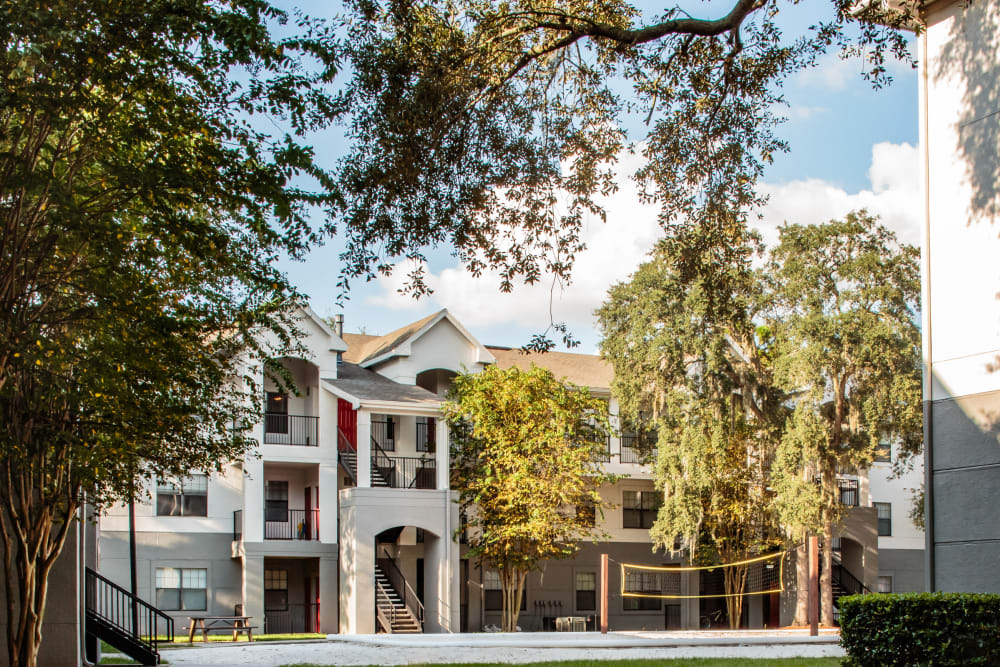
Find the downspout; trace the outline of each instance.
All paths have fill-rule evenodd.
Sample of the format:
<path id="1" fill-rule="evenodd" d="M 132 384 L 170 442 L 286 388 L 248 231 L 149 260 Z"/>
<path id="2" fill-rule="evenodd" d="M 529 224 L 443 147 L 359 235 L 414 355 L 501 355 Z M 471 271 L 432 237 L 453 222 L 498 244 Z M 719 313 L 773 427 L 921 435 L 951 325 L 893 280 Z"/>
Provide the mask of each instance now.
<path id="1" fill-rule="evenodd" d="M 923 164 L 924 214 L 922 241 L 922 289 L 923 383 L 924 503 L 925 553 L 925 586 L 928 593 L 936 590 L 935 564 L 933 466 L 933 366 L 931 278 L 930 256 L 931 252 L 929 141 L 928 74 L 929 63 L 926 21 L 919 38 L 921 72 L 920 81 L 920 136 L 922 147 L 921 157 Z"/>

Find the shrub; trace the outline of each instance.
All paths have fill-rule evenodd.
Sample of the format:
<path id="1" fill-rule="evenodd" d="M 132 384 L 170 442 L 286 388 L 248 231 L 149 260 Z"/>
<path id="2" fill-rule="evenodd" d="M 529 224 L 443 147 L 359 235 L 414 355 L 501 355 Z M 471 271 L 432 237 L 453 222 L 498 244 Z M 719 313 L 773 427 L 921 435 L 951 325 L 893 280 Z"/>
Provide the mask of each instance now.
<path id="1" fill-rule="evenodd" d="M 911 593 L 907 594 L 877 594 L 849 596 L 839 600 L 842 645 L 848 653 L 848 664 L 858 666 L 909 665 L 1000 665 L 1000 595 L 944 593 Z"/>

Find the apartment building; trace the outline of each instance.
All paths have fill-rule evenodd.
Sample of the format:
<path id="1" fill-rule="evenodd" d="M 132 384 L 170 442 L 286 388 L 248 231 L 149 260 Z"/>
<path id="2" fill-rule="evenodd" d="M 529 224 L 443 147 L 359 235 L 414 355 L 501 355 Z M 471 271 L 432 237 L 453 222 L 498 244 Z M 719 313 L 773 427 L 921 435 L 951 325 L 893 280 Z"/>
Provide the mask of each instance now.
<path id="1" fill-rule="evenodd" d="M 443 632 L 478 631 L 500 623 L 499 576 L 467 559 L 455 493 L 449 489 L 448 431 L 440 415 L 441 402 L 455 374 L 495 364 L 505 367 L 538 364 L 608 400 L 613 421 L 618 407 L 610 392 L 612 368 L 597 356 L 571 353 L 523 354 L 520 350 L 483 345 L 446 309 L 382 336 L 343 333 L 341 320 L 333 328 L 305 308 L 301 317 L 308 357 L 282 359 L 298 390 L 293 396 L 263 377 L 265 414 L 254 435 L 260 445 L 242 460 L 230 463 L 221 475 L 148 480 L 149 500 L 136 507 L 138 594 L 175 618 L 178 628 L 188 627 L 187 616 L 246 614 L 259 632 Z M 597 627 L 599 555 L 607 552 L 614 563 L 681 564 L 681 552 L 654 551 L 648 534 L 660 502 L 648 463 L 656 456 L 647 434 L 626 430 L 608 438 L 606 468 L 623 479 L 600 490 L 613 507 L 595 518 L 609 539 L 598 544 L 584 544 L 574 559 L 552 562 L 528 579 L 520 621 L 523 630 L 551 630 L 557 617 L 581 616 Z M 878 524 L 866 475 L 845 475 L 841 480 L 841 500 L 849 509 L 839 538 L 836 580 L 848 593 L 863 585 L 874 591 L 880 574 Z M 609 625 L 614 629 L 698 628 L 725 606 L 720 599 L 623 598 L 618 567 L 611 567 Z M 110 510 L 100 521 L 100 571 L 110 579 L 126 585 L 129 577 L 127 511 L 122 507 Z M 790 623 L 791 602 L 777 594 L 749 598 L 743 622 L 752 628 Z M 685 575 L 674 595 L 698 595 L 720 585 L 718 572 Z M 630 591 L 645 584 L 629 580 Z"/>

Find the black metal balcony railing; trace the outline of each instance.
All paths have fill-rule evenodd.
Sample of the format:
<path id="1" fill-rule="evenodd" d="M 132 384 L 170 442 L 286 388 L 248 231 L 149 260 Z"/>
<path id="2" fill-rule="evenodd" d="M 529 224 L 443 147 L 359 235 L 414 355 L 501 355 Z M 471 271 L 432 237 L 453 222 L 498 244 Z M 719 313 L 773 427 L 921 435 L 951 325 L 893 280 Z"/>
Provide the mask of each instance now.
<path id="1" fill-rule="evenodd" d="M 396 424 L 390 417 L 383 421 L 371 420 L 371 431 L 372 439 L 378 443 L 380 447 L 387 451 L 395 451 L 395 436 Z"/>
<path id="2" fill-rule="evenodd" d="M 840 505 L 855 507 L 859 506 L 859 482 L 855 479 L 837 479 Z"/>
<path id="3" fill-rule="evenodd" d="M 290 445 L 301 446 L 318 446 L 319 442 L 318 433 L 318 417 L 272 413 L 266 413 L 264 421 L 264 444 Z"/>
<path id="4" fill-rule="evenodd" d="M 276 513 L 272 507 L 266 514 L 264 524 L 264 538 L 278 540 L 319 540 L 319 509 L 303 510 L 288 510 Z"/>
<path id="5" fill-rule="evenodd" d="M 416 424 L 416 450 L 423 452 L 434 452 L 436 445 L 436 430 L 434 422 L 418 422 Z"/>
<path id="6" fill-rule="evenodd" d="M 621 445 L 620 462 L 624 464 L 645 464 L 655 461 L 657 457 L 657 452 L 656 448 L 652 446 L 656 441 L 656 435 L 645 433 L 641 434 L 631 433 L 623 433 L 621 437 Z"/>
<path id="7" fill-rule="evenodd" d="M 393 488 L 436 489 L 436 461 L 432 458 L 404 457 L 385 457 L 374 453 L 371 460 L 372 486 L 385 486 Z"/>
<path id="8" fill-rule="evenodd" d="M 242 510 L 237 510 L 233 512 L 233 539 L 239 541 L 242 537 L 243 513 Z"/>
<path id="9" fill-rule="evenodd" d="M 264 634 L 315 633 L 319 632 L 320 622 L 320 606 L 318 602 L 309 604 L 288 604 L 286 609 L 280 610 L 266 609 L 264 613 Z"/>

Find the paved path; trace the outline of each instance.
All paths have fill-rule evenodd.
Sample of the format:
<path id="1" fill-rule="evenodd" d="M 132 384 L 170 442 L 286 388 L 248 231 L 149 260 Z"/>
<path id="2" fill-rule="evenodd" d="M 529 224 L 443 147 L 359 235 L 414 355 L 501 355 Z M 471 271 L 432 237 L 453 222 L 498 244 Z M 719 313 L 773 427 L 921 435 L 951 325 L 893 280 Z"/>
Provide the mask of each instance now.
<path id="1" fill-rule="evenodd" d="M 324 665 L 399 665 L 427 663 L 467 663 L 490 662 L 518 663 L 560 660 L 597 660 L 706 657 L 737 658 L 778 657 L 843 657 L 835 633 L 813 639 L 798 631 L 762 632 L 732 632 L 612 633 L 605 637 L 595 633 L 541 633 L 396 636 L 384 635 L 332 635 L 333 639 L 290 643 L 265 642 L 207 645 L 161 651 L 163 657 L 173 665 L 188 667 L 275 667 L 286 664 L 309 663 Z"/>

